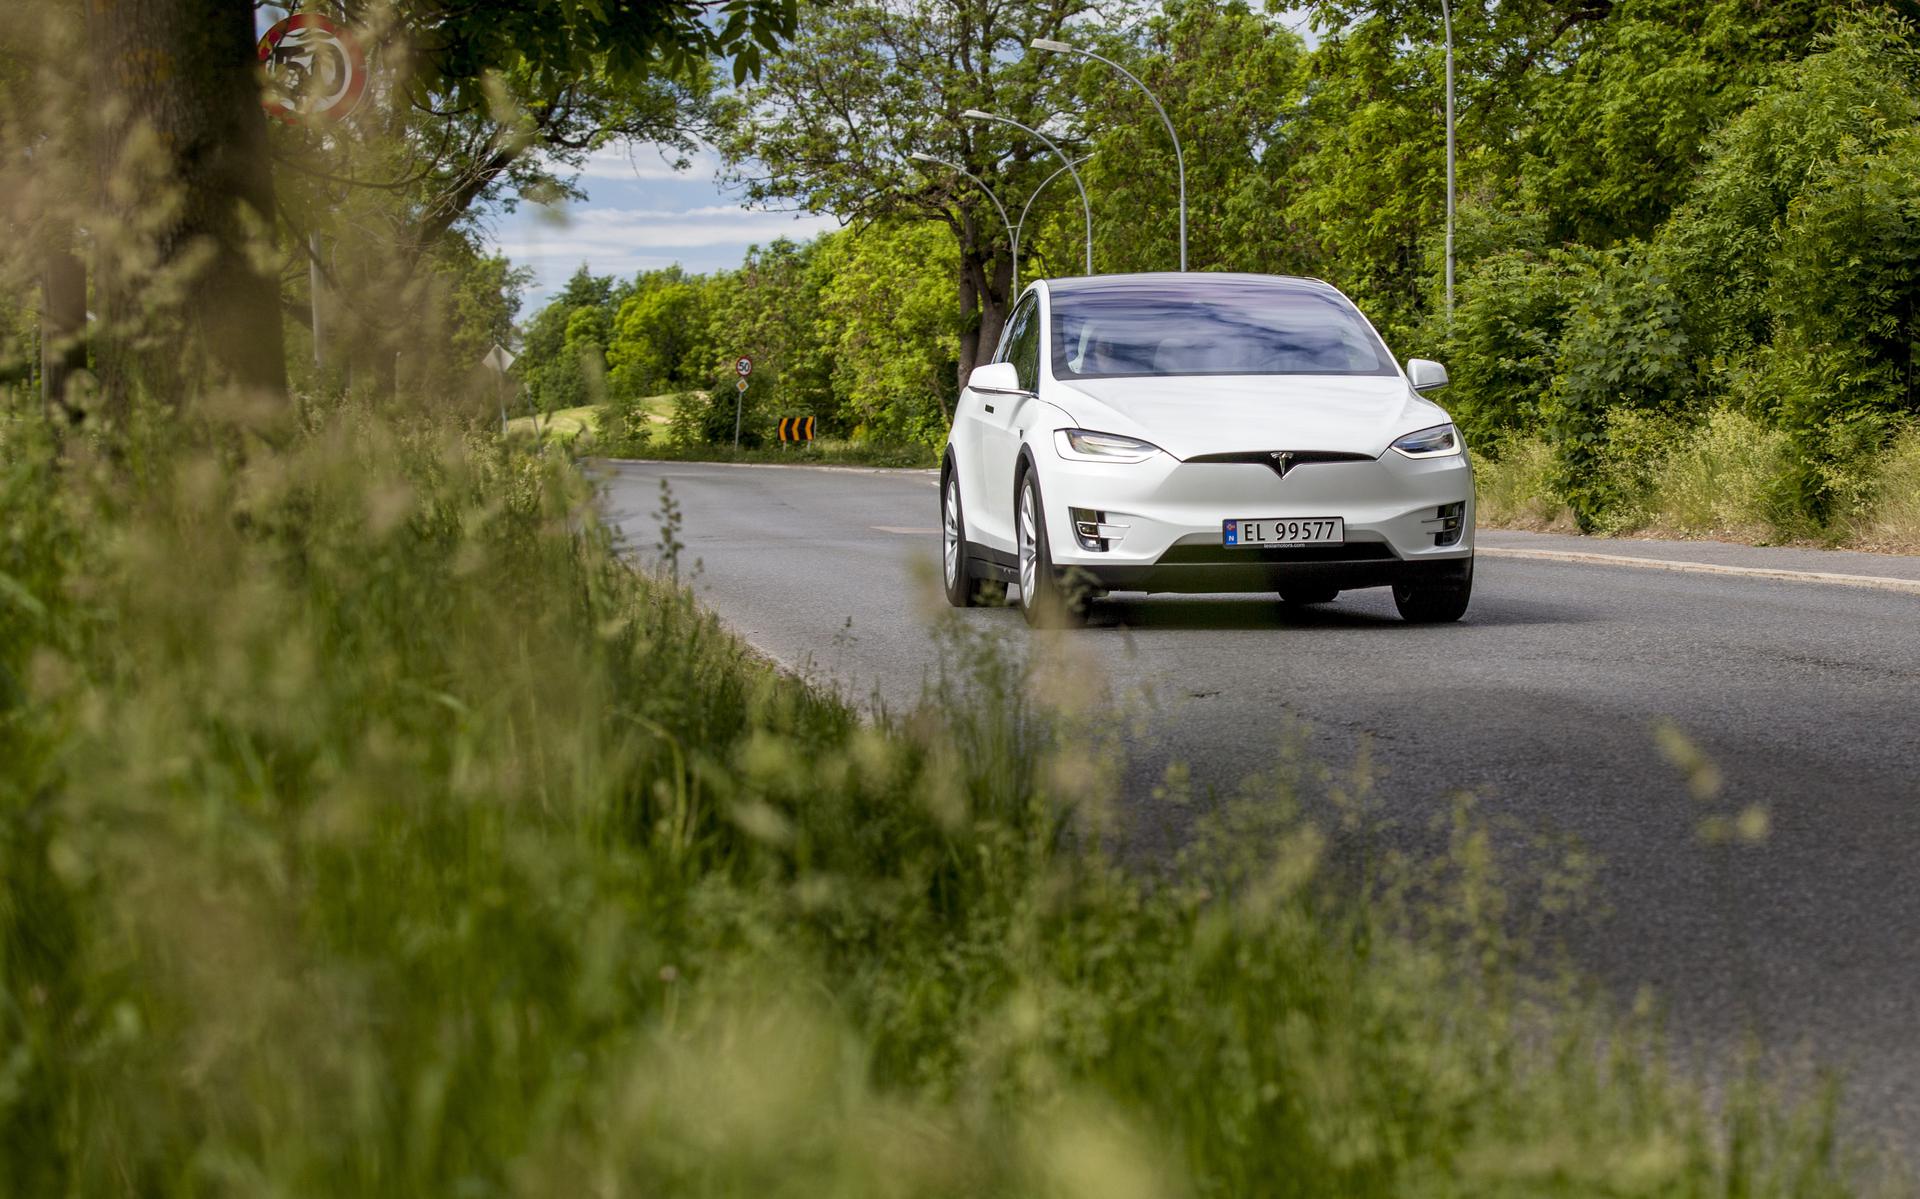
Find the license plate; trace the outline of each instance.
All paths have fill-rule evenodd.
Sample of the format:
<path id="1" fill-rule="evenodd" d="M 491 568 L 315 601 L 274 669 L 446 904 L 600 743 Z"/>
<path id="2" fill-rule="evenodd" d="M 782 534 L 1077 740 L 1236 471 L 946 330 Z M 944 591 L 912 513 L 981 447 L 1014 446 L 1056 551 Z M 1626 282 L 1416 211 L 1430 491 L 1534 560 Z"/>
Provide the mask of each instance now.
<path id="1" fill-rule="evenodd" d="M 1223 521 L 1223 545 L 1231 547 L 1306 546 L 1344 543 L 1344 518 L 1320 518 L 1230 519 Z"/>

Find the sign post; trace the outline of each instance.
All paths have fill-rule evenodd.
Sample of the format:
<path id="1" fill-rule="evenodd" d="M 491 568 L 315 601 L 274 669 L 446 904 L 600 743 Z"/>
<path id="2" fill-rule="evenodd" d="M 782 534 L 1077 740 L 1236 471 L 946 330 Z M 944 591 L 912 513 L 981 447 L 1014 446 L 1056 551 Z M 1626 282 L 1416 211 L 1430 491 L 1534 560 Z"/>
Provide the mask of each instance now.
<path id="1" fill-rule="evenodd" d="M 736 422 L 734 434 L 734 449 L 737 454 L 739 448 L 743 402 L 753 364 L 750 357 L 742 355 L 734 362 L 734 369 L 737 376 L 736 387 Z"/>
<path id="2" fill-rule="evenodd" d="M 503 437 L 506 433 L 508 421 L 505 402 L 505 382 L 506 372 L 516 359 L 514 355 L 496 343 L 482 360 L 482 366 L 494 372 L 496 376 L 496 387 Z"/>

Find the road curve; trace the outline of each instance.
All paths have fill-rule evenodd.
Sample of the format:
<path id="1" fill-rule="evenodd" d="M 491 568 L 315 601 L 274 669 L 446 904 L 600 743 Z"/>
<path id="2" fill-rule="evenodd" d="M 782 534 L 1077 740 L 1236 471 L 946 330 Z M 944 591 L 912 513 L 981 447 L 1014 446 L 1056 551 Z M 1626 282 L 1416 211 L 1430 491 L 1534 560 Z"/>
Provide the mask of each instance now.
<path id="1" fill-rule="evenodd" d="M 1151 695 L 1147 736 L 1131 741 L 1127 789 L 1153 853 L 1179 837 L 1180 821 L 1151 811 L 1153 787 L 1173 759 L 1190 763 L 1196 788 L 1226 789 L 1272 764 L 1287 724 L 1304 725 L 1318 759 L 1340 769 L 1368 745 L 1382 814 L 1416 844 L 1461 789 L 1514 829 L 1570 835 L 1599 856 L 1599 919 L 1565 931 L 1577 958 L 1623 996 L 1651 986 L 1684 1044 L 1715 1054 L 1751 1030 L 1767 1044 L 1843 1070 L 1849 1123 L 1920 1162 L 1920 598 L 1909 591 L 1530 556 L 1541 549 L 1920 580 L 1920 562 L 1804 551 L 1484 534 L 1481 545 L 1523 549 L 1529 556 L 1482 556 L 1472 608 L 1459 626 L 1411 626 L 1398 621 L 1386 591 L 1350 592 L 1334 604 L 1289 614 L 1268 598 L 1138 597 L 1101 603 L 1090 628 L 1069 636 L 1108 669 L 1117 693 Z M 667 480 L 684 514 L 683 566 L 698 562 L 696 592 L 738 632 L 778 661 L 899 707 L 920 694 L 939 543 L 937 486 L 931 472 L 619 463 L 606 466 L 609 514 L 641 558 L 658 542 L 659 481 Z M 1766 844 L 1737 852 L 1705 846 L 1697 835 L 1701 811 L 1652 739 L 1659 722 L 1671 719 L 1716 762 L 1726 781 L 1717 810 L 1763 804 L 1772 824 Z M 1025 639 L 1017 612 L 995 608 L 963 614 L 975 627 Z"/>

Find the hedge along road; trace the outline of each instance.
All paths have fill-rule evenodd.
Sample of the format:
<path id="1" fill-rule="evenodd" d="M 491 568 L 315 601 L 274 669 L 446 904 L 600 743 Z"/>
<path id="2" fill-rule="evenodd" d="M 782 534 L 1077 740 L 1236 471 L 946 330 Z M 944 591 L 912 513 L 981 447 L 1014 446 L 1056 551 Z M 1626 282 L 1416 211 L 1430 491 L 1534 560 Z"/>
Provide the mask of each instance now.
<path id="1" fill-rule="evenodd" d="M 1091 627 L 1064 636 L 1107 671 L 1116 694 L 1146 696 L 1145 735 L 1130 737 L 1126 792 L 1136 850 L 1169 853 L 1188 811 L 1153 797 L 1172 760 L 1189 764 L 1194 792 L 1227 791 L 1281 759 L 1292 726 L 1329 768 L 1350 771 L 1365 746 L 1376 776 L 1373 800 L 1396 842 L 1430 848 L 1457 791 L 1471 792 L 1483 813 L 1520 831 L 1572 836 L 1600 858 L 1591 915 L 1558 927 L 1578 959 L 1626 999 L 1651 986 L 1682 1049 L 1723 1056 L 1752 1031 L 1780 1064 L 1824 1063 L 1845 1072 L 1848 1123 L 1920 1163 L 1920 560 L 1864 555 L 1482 533 L 1473 607 L 1458 626 L 1404 625 L 1384 590 L 1345 593 L 1336 604 L 1286 613 L 1272 597 L 1134 597 L 1097 604 Z M 684 511 L 682 573 L 698 562 L 696 593 L 748 641 L 779 662 L 900 709 L 917 698 L 934 656 L 928 624 L 937 607 L 938 485 L 932 472 L 620 462 L 607 465 L 610 513 L 639 559 L 654 553 L 662 479 Z M 1670 719 L 1712 759 L 1725 779 L 1719 799 L 1702 806 L 1655 744 L 1655 728 Z M 1765 806 L 1771 831 L 1758 847 L 1707 846 L 1697 834 L 1703 814 Z M 1024 643 L 1030 633 L 1011 608 L 962 612 L 967 624 Z M 1859 575 L 1890 582 L 1851 584 L 1767 576 L 1785 570 Z M 1660 560 L 1626 565 L 1592 554 Z"/>

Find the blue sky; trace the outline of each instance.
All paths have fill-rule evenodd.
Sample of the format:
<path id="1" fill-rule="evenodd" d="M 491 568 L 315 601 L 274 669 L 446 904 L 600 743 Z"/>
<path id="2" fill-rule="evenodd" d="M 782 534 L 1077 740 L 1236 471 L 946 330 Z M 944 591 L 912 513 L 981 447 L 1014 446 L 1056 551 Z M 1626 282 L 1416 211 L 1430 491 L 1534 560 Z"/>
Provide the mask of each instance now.
<path id="1" fill-rule="evenodd" d="M 584 261 L 595 274 L 629 277 L 639 271 L 678 263 L 689 271 L 702 272 L 739 265 L 747 248 L 782 236 L 803 240 L 839 225 L 831 216 L 749 210 L 718 184 L 720 160 L 709 151 L 695 156 L 688 171 L 676 171 L 654 146 L 608 147 L 589 159 L 579 183 L 589 197 L 584 201 L 548 207 L 523 203 L 513 214 L 495 214 L 489 221 L 495 245 L 516 264 L 533 268 L 537 280 L 527 296 L 523 314 L 533 313 Z"/>

